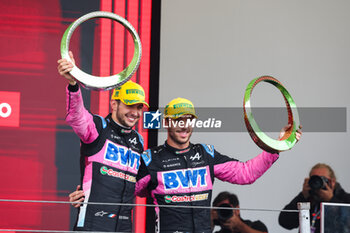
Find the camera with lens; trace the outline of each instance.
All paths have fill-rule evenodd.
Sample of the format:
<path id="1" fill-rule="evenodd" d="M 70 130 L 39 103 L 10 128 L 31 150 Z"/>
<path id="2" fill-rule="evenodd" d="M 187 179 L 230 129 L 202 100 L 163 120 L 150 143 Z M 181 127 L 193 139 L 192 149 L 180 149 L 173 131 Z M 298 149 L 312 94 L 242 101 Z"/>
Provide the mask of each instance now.
<path id="1" fill-rule="evenodd" d="M 217 211 L 218 219 L 215 219 L 214 222 L 215 225 L 220 225 L 220 223 L 225 222 L 229 219 L 234 215 L 233 209 L 217 209 Z M 232 207 L 232 206 L 228 204 L 222 204 L 217 207 L 233 208 Z"/>
<path id="2" fill-rule="evenodd" d="M 329 181 L 326 177 L 322 176 L 312 175 L 314 176 L 311 176 L 308 182 L 309 185 L 312 191 L 315 191 L 321 189 L 327 190 L 326 185 L 327 183 L 329 186 Z"/>

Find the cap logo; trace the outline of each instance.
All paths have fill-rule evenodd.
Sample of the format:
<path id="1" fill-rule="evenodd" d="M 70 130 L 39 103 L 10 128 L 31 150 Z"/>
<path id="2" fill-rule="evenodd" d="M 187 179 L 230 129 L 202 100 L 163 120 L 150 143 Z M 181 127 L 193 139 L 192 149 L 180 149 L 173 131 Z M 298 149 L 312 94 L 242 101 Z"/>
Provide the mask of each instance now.
<path id="1" fill-rule="evenodd" d="M 115 92 L 114 97 L 118 97 L 119 95 L 119 90 Z"/>
<path id="2" fill-rule="evenodd" d="M 144 92 L 142 90 L 134 89 L 127 89 L 126 92 L 126 94 L 138 94 L 142 96 L 144 96 Z"/>
<path id="3" fill-rule="evenodd" d="M 192 108 L 194 107 L 190 104 L 186 103 L 180 103 L 178 104 L 174 104 L 173 107 L 174 109 L 181 108 Z"/>

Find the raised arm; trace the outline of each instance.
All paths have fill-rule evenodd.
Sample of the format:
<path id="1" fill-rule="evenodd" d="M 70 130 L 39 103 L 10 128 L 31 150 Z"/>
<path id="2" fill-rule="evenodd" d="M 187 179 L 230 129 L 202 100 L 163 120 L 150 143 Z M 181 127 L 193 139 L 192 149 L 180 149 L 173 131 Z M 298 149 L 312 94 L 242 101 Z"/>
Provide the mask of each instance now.
<path id="1" fill-rule="evenodd" d="M 252 183 L 267 171 L 278 158 L 280 154 L 276 153 L 271 153 L 264 151 L 254 158 L 245 162 L 234 160 L 215 151 L 214 162 L 214 174 L 218 179 L 232 183 L 239 184 L 250 184 Z M 282 129 L 279 136 L 280 139 L 283 138 L 284 134 L 293 126 L 289 124 Z M 297 141 L 302 137 L 301 125 L 296 134 Z"/>
<path id="2" fill-rule="evenodd" d="M 218 179 L 232 183 L 237 184 L 250 184 L 257 180 L 257 179 L 267 171 L 278 158 L 280 156 L 277 154 L 272 154 L 264 151 L 254 158 L 246 162 L 242 162 L 235 160 L 233 160 L 227 156 L 221 154 L 216 151 L 214 159 L 215 161 L 214 170 L 214 174 Z"/>
<path id="3" fill-rule="evenodd" d="M 69 85 L 66 91 L 66 111 L 67 109 L 66 121 L 73 129 L 76 134 L 78 135 L 82 142 L 88 144 L 94 141 L 98 136 L 98 132 L 95 124 L 93 119 L 93 115 L 86 110 L 84 106 L 82 96 L 78 84 L 73 86 Z"/>
<path id="4" fill-rule="evenodd" d="M 98 133 L 95 124 L 93 120 L 93 116 L 85 109 L 80 89 L 78 84 L 75 80 L 74 77 L 69 74 L 73 67 L 73 64 L 65 59 L 59 59 L 58 62 L 58 73 L 64 77 L 68 81 L 68 85 L 66 89 L 66 109 L 67 113 L 66 118 L 66 122 L 71 126 L 82 142 L 86 143 L 90 143 L 94 141 L 98 137 Z M 70 52 L 70 57 L 74 63 L 74 60 L 72 52 Z"/>

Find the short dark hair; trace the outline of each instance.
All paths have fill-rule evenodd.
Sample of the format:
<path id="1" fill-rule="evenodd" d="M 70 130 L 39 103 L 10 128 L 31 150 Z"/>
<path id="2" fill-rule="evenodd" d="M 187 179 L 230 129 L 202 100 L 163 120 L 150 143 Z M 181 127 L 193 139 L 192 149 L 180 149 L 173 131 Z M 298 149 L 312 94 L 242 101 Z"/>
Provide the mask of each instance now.
<path id="1" fill-rule="evenodd" d="M 219 203 L 225 200 L 228 200 L 230 204 L 232 204 L 233 207 L 237 207 L 239 205 L 239 201 L 237 196 L 234 194 L 226 191 L 219 193 L 215 198 L 212 205 L 217 207 Z"/>

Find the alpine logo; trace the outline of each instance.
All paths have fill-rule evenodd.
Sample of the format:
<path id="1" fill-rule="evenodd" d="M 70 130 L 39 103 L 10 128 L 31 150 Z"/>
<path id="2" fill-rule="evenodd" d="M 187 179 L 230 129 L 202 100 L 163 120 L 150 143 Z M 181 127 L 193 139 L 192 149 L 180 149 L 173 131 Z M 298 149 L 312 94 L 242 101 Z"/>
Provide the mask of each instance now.
<path id="1" fill-rule="evenodd" d="M 132 140 L 130 137 L 129 142 L 135 145 L 137 144 L 137 141 L 135 136 Z"/>
<path id="2" fill-rule="evenodd" d="M 190 157 L 190 158 L 192 161 L 196 159 L 200 160 L 201 157 L 198 152 L 195 154 L 195 155 Z"/>

